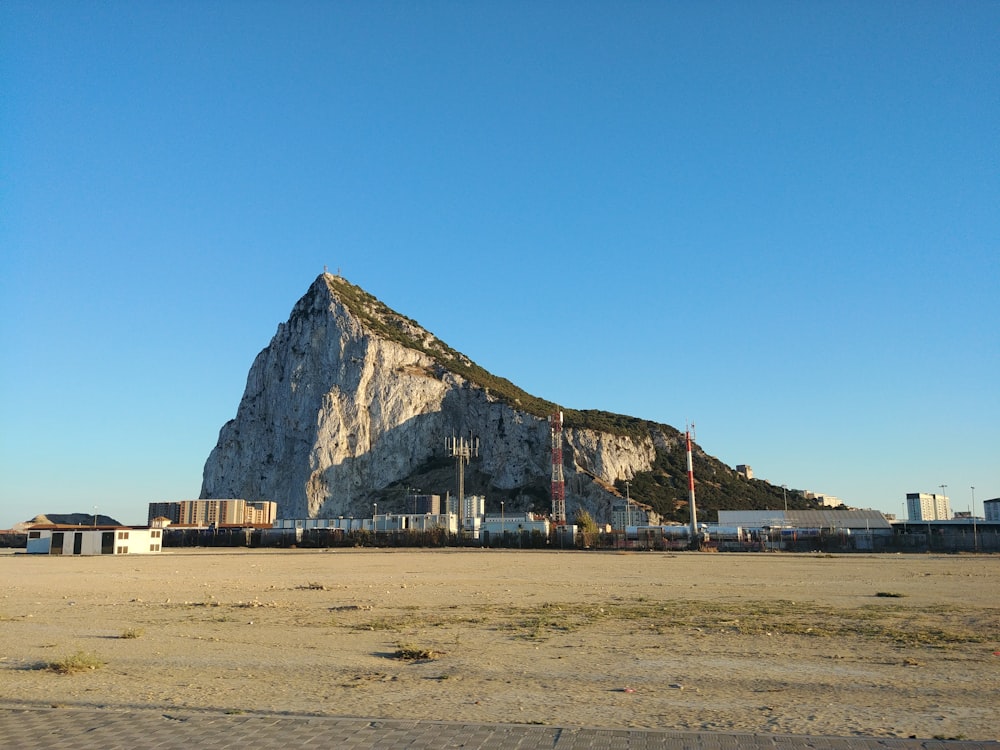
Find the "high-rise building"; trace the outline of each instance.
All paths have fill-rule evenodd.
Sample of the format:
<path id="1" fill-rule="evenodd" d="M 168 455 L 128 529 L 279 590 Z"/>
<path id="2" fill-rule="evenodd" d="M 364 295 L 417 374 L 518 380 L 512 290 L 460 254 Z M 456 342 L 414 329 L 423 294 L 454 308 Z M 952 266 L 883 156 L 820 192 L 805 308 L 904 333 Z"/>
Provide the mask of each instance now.
<path id="1" fill-rule="evenodd" d="M 480 518 L 485 515 L 485 496 L 477 495 L 468 495 L 464 497 L 463 514 L 463 519 L 475 519 Z"/>
<path id="2" fill-rule="evenodd" d="M 438 515 L 441 511 L 441 500 L 440 495 L 434 494 L 412 494 L 407 497 L 406 506 L 403 513 L 424 514 Z"/>
<path id="3" fill-rule="evenodd" d="M 948 496 L 931 493 L 907 493 L 906 497 L 907 517 L 911 521 L 951 520 L 951 514 Z"/>

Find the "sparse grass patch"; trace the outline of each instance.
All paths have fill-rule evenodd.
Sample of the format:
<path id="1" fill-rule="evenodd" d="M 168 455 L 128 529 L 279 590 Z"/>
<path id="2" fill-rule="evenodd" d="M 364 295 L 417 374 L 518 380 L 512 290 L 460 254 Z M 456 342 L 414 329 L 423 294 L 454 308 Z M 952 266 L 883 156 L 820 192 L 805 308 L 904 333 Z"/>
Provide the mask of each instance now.
<path id="1" fill-rule="evenodd" d="M 121 639 L 137 639 L 143 636 L 145 632 L 142 628 L 127 628 L 121 632 L 118 637 Z"/>
<path id="2" fill-rule="evenodd" d="M 61 659 L 51 661 L 44 664 L 44 668 L 61 674 L 70 674 L 95 670 L 104 666 L 105 663 L 93 654 L 82 651 L 78 651 L 73 654 Z"/>
<path id="3" fill-rule="evenodd" d="M 399 619 L 394 620 L 386 618 L 378 618 L 354 624 L 351 629 L 365 631 L 398 631 L 402 629 L 403 622 Z"/>
<path id="4" fill-rule="evenodd" d="M 431 649 L 417 647 L 411 644 L 400 643 L 392 658 L 408 661 L 427 660 L 431 660 L 439 658 L 444 652 L 435 651 Z"/>
<path id="5" fill-rule="evenodd" d="M 589 604 L 574 604 L 544 603 L 538 606 L 511 611 L 507 623 L 500 626 L 515 631 L 517 637 L 532 640 L 542 640 L 558 632 L 564 633 L 574 631 L 603 619 L 630 619 L 626 617 L 620 618 L 618 608 L 595 607 Z"/>
<path id="6" fill-rule="evenodd" d="M 586 628 L 609 624 L 638 632 L 696 631 L 754 636 L 808 636 L 812 638 L 833 639 L 851 637 L 909 647 L 947 648 L 963 644 L 1000 640 L 1000 609 L 994 608 L 974 614 L 953 605 L 909 607 L 901 603 L 884 603 L 845 608 L 822 606 L 810 601 L 750 601 L 654 600 L 642 597 L 627 601 L 616 600 L 605 604 L 548 602 L 529 606 L 478 604 L 473 610 L 455 609 L 428 611 L 414 608 L 382 609 L 376 619 L 364 610 L 354 610 L 360 617 L 339 617 L 336 626 L 361 631 L 423 632 L 430 628 L 480 629 L 506 633 L 508 637 L 539 642 Z M 348 608 L 343 615 L 353 614 Z"/>
<path id="7" fill-rule="evenodd" d="M 321 583 L 315 582 L 311 582 L 304 585 L 297 586 L 296 588 L 300 590 L 313 590 L 326 591 L 327 587 Z"/>
<path id="8" fill-rule="evenodd" d="M 882 591 L 875 594 L 876 597 L 891 598 L 902 598 L 906 596 L 905 594 L 897 592 L 890 592 Z"/>

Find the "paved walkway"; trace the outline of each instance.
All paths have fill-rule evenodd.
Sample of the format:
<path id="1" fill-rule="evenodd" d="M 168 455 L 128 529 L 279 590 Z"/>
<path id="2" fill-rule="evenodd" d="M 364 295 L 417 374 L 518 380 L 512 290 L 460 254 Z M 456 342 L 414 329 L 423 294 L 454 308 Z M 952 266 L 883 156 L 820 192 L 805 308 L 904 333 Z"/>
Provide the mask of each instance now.
<path id="1" fill-rule="evenodd" d="M 472 750 L 648 750 L 656 749 L 796 750 L 810 747 L 821 750 L 867 750 L 873 748 L 889 750 L 1000 750 L 1000 742 L 950 741 L 885 738 L 799 736 L 738 733 L 685 732 L 630 729 L 565 728 L 531 725 L 454 723 L 411 720 L 390 720 L 257 714 L 234 715 L 186 710 L 173 711 L 72 709 L 68 708 L 6 708 L 0 708 L 0 746 L 22 750 L 50 750 L 54 748 L 95 748 L 101 750 L 189 750 L 235 748 L 242 750 L 284 750 L 309 747 L 354 750 L 439 750 L 449 748 Z"/>

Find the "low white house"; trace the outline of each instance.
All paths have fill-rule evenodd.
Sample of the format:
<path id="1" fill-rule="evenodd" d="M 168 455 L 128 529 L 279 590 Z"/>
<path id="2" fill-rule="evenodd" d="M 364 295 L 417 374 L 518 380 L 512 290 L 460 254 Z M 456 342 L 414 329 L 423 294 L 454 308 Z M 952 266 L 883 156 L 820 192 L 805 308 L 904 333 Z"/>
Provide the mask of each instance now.
<path id="1" fill-rule="evenodd" d="M 159 553 L 161 551 L 162 529 L 121 527 L 110 528 L 68 528 L 29 529 L 26 552 L 30 554 L 69 555 L 110 555 Z"/>

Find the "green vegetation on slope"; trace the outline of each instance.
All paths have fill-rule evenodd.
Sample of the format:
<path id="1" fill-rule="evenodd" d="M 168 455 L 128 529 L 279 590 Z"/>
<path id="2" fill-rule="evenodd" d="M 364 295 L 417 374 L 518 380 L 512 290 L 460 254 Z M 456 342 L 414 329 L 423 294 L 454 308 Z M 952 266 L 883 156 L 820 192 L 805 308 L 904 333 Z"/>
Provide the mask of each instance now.
<path id="1" fill-rule="evenodd" d="M 722 462 L 696 450 L 693 455 L 696 497 L 699 518 L 704 521 L 716 522 L 718 510 L 783 509 L 786 497 L 788 509 L 815 509 L 815 504 L 792 490 L 785 491 L 762 480 L 747 480 Z M 650 506 L 667 520 L 687 522 L 689 518 L 688 502 L 689 494 L 687 477 L 686 446 L 683 441 L 678 441 L 665 449 L 658 449 L 652 471 L 638 474 L 630 481 L 629 493 L 632 498 Z M 615 487 L 624 495 L 624 482 L 618 482 Z"/>

